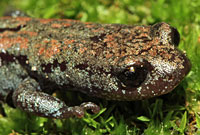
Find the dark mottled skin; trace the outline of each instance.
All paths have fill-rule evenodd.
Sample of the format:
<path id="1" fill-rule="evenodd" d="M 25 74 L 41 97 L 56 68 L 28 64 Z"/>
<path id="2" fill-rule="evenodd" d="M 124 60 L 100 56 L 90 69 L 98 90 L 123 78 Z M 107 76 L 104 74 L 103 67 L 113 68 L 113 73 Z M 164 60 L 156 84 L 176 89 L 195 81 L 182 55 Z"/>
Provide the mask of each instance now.
<path id="1" fill-rule="evenodd" d="M 15 18 L 9 17 L 0 18 L 0 81 L 0 100 L 7 101 L 8 97 L 12 97 L 12 101 L 15 106 L 29 112 L 32 112 L 40 116 L 56 118 L 66 118 L 74 115 L 82 118 L 85 109 L 91 109 L 95 113 L 99 111 L 99 107 L 93 103 L 84 103 L 80 106 L 72 107 L 67 107 L 64 102 L 43 92 L 53 91 L 55 89 L 80 91 L 88 95 L 94 96 L 111 100 L 138 100 L 145 99 L 165 94 L 173 90 L 190 70 L 190 63 L 186 56 L 176 48 L 179 43 L 180 38 L 177 30 L 166 23 L 160 23 L 150 26 L 136 26 L 116 24 L 106 24 L 84 23 L 75 20 L 59 19 L 36 19 L 25 17 L 19 17 Z"/>

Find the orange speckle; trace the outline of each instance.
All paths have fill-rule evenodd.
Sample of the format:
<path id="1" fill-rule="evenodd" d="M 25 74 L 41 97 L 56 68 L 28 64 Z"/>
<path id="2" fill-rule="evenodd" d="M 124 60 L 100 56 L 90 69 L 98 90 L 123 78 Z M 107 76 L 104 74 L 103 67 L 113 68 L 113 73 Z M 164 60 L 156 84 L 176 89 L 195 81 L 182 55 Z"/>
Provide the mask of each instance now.
<path id="1" fill-rule="evenodd" d="M 111 53 L 107 53 L 109 54 L 106 54 L 106 57 L 107 59 L 113 56 Z"/>
<path id="2" fill-rule="evenodd" d="M 72 22 L 79 22 L 80 24 L 80 21 L 78 20 L 66 19 L 55 19 L 59 21 Z"/>
<path id="3" fill-rule="evenodd" d="M 104 42 L 107 42 L 115 40 L 114 39 L 112 35 L 107 35 L 105 39 L 104 38 Z"/>
<path id="4" fill-rule="evenodd" d="M 84 27 L 91 28 L 95 27 L 95 25 L 93 24 L 88 24 Z"/>
<path id="5" fill-rule="evenodd" d="M 64 41 L 63 41 L 65 45 L 64 45 L 62 49 L 64 50 L 69 49 L 71 48 L 69 46 L 76 40 L 72 40 L 64 39 Z"/>
<path id="6" fill-rule="evenodd" d="M 89 24 L 94 24 L 90 22 L 85 22 L 84 24 L 88 25 Z"/>
<path id="7" fill-rule="evenodd" d="M 17 37 L 11 38 L 5 37 L 0 39 L 0 48 L 5 49 L 7 49 L 11 47 L 19 44 L 20 46 L 19 50 L 20 49 L 27 49 L 28 47 L 28 40 L 29 39 L 25 38 L 19 36 Z"/>
<path id="8" fill-rule="evenodd" d="M 64 42 L 66 45 L 71 44 L 76 40 L 72 40 L 64 39 Z"/>
<path id="9" fill-rule="evenodd" d="M 10 31 L 6 31 L 2 33 L 0 33 L 0 37 L 5 38 L 3 37 L 7 37 L 15 34 L 13 33 L 15 32 Z"/>
<path id="10" fill-rule="evenodd" d="M 42 55 L 44 53 L 45 49 L 46 48 L 39 48 L 38 53 L 40 55 Z"/>
<path id="11" fill-rule="evenodd" d="M 53 39 L 51 41 L 47 41 L 46 38 L 43 42 L 43 44 L 37 44 L 36 43 L 35 48 L 38 48 L 38 55 L 42 55 L 45 59 L 50 58 L 54 55 L 60 53 L 61 42 L 60 44 L 57 40 Z"/>
<path id="12" fill-rule="evenodd" d="M 5 37 L 6 38 L 1 38 L 0 41 L 0 49 L 6 49 L 11 47 L 12 45 L 12 39 Z"/>
<path id="13" fill-rule="evenodd" d="M 57 28 L 61 28 L 63 26 L 61 24 L 55 23 L 50 25 L 52 26 L 50 27 Z"/>
<path id="14" fill-rule="evenodd" d="M 39 19 L 40 23 L 46 24 L 52 21 L 54 19 Z"/>
<path id="15" fill-rule="evenodd" d="M 94 30 L 91 31 L 96 32 L 104 31 L 104 28 L 102 27 Z"/>
<path id="16" fill-rule="evenodd" d="M 44 38 L 43 43 L 49 43 L 51 41 L 49 39 L 45 39 Z"/>
<path id="17" fill-rule="evenodd" d="M 81 54 L 85 52 L 87 49 L 86 47 L 82 47 L 84 48 L 80 48 L 79 51 Z"/>
<path id="18" fill-rule="evenodd" d="M 36 44 L 35 43 L 34 48 L 38 48 L 43 45 L 40 44 Z"/>
<path id="19" fill-rule="evenodd" d="M 25 21 L 26 22 L 32 20 L 30 17 L 16 17 L 15 20 L 20 21 Z"/>
<path id="20" fill-rule="evenodd" d="M 56 54 L 58 54 L 60 52 L 59 45 L 52 45 L 52 47 L 48 49 L 47 50 L 45 53 L 45 57 L 49 58 Z"/>
<path id="21" fill-rule="evenodd" d="M 149 52 L 150 55 L 152 56 L 156 56 L 157 54 L 156 50 L 154 50 L 150 49 Z"/>
<path id="22" fill-rule="evenodd" d="M 62 23 L 63 27 L 68 27 L 72 25 L 69 23 Z"/>
<path id="23" fill-rule="evenodd" d="M 20 48 L 23 49 L 27 49 L 28 47 L 28 39 L 26 38 L 20 38 L 19 40 L 20 44 Z"/>
<path id="24" fill-rule="evenodd" d="M 46 58 L 49 58 L 56 54 L 60 53 L 60 49 L 61 43 L 60 44 L 57 40 L 53 39 L 52 39 L 50 43 L 52 44 L 48 45 L 48 49 L 46 49 L 44 53 L 46 54 L 44 54 Z"/>
<path id="25" fill-rule="evenodd" d="M 58 44 L 58 41 L 54 39 L 51 39 L 51 44 L 53 45 Z"/>
<path id="26" fill-rule="evenodd" d="M 35 32 L 27 31 L 20 31 L 17 33 L 22 34 L 26 34 L 32 37 L 32 36 L 36 36 L 39 35 Z"/>

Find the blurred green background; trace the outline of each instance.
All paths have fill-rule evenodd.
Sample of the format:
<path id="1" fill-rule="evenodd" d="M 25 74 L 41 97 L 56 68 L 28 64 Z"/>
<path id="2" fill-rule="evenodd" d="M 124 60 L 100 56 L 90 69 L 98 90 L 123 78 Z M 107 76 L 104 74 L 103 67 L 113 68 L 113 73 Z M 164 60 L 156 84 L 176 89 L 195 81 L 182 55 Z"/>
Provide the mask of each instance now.
<path id="1" fill-rule="evenodd" d="M 199 115 L 200 109 L 200 53 L 200 0 L 113 0 L 1 0 L 0 3 L 1 6 L 0 11 L 1 16 L 6 11 L 18 9 L 24 12 L 31 17 L 42 18 L 64 18 L 101 23 L 111 23 L 148 25 L 160 22 L 166 22 L 177 28 L 181 36 L 181 41 L 179 45 L 180 50 L 185 51 L 192 64 L 192 70 L 188 75 L 174 91 L 163 96 L 141 101 L 126 102 L 112 101 L 107 101 L 100 99 L 91 99 L 96 101 L 100 104 L 102 109 L 100 113 L 96 115 L 87 114 L 83 119 L 73 118 L 62 120 L 49 119 L 33 116 L 17 109 L 9 108 L 6 104 L 2 104 L 0 118 L 0 134 L 17 134 L 71 134 L 76 135 L 85 134 L 92 135 L 96 134 L 129 135 L 138 135 L 142 134 L 149 135 L 155 134 L 153 135 L 184 134 L 200 134 L 200 119 Z M 85 95 L 68 92 L 66 95 L 70 100 L 68 101 L 80 103 L 85 98 Z M 86 97 L 89 101 L 90 98 Z"/>

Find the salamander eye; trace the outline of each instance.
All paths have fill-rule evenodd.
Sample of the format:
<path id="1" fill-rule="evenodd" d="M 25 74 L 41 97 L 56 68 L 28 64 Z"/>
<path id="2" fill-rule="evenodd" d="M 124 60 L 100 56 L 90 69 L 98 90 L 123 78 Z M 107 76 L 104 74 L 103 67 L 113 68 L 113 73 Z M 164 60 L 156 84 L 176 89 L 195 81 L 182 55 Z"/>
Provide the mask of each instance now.
<path id="1" fill-rule="evenodd" d="M 137 87 L 141 85 L 141 82 L 142 84 L 145 80 L 147 76 L 148 72 L 148 71 L 144 65 L 131 65 L 133 66 L 129 66 L 124 70 L 120 73 L 118 77 L 123 84 L 127 86 L 125 87 Z"/>
<path id="2" fill-rule="evenodd" d="M 173 27 L 166 23 L 156 23 L 158 24 L 154 24 L 151 28 L 151 32 L 150 32 L 153 38 L 159 38 L 162 44 L 168 44 L 178 46 L 178 45 L 180 41 L 180 37 L 179 33 L 176 28 Z"/>
<path id="3" fill-rule="evenodd" d="M 171 38 L 173 43 L 174 43 L 177 47 L 180 41 L 180 36 L 178 31 L 176 31 L 178 30 L 172 27 L 171 28 Z"/>

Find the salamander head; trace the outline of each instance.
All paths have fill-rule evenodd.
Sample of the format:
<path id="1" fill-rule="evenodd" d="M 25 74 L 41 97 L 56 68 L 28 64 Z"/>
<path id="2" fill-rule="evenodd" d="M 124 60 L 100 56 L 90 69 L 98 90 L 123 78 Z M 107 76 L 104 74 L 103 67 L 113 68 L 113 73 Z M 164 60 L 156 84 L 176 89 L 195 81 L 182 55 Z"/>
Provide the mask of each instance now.
<path id="1" fill-rule="evenodd" d="M 152 26 L 150 33 L 152 40 L 150 40 L 145 43 L 148 47 L 140 48 L 140 53 L 136 55 L 128 55 L 120 59 L 118 63 L 119 68 L 114 70 L 117 72 L 117 77 L 119 81 L 118 84 L 118 91 L 116 91 L 120 96 L 116 96 L 116 100 L 119 97 L 120 100 L 124 99 L 125 100 L 133 100 L 144 99 L 165 94 L 173 90 L 181 81 L 188 73 L 190 71 L 191 65 L 188 59 L 185 54 L 179 51 L 176 47 L 178 46 L 180 38 L 178 31 L 176 29 L 165 23 L 159 23 Z"/>
<path id="2" fill-rule="evenodd" d="M 145 99 L 165 94 L 173 90 L 181 81 L 190 70 L 191 66 L 189 61 L 185 54 L 177 49 L 180 39 L 180 35 L 176 29 L 165 23 L 159 23 L 152 26 L 139 26 L 117 25 L 107 25 L 105 26 L 111 29 L 109 33 L 100 36 L 92 37 L 92 41 L 98 38 L 99 40 L 95 40 L 92 46 L 94 49 L 91 51 L 96 51 L 96 56 L 88 52 L 86 56 L 86 62 L 81 63 L 75 67 L 81 74 L 74 79 L 81 88 L 81 91 L 94 96 L 114 100 L 136 100 Z"/>

